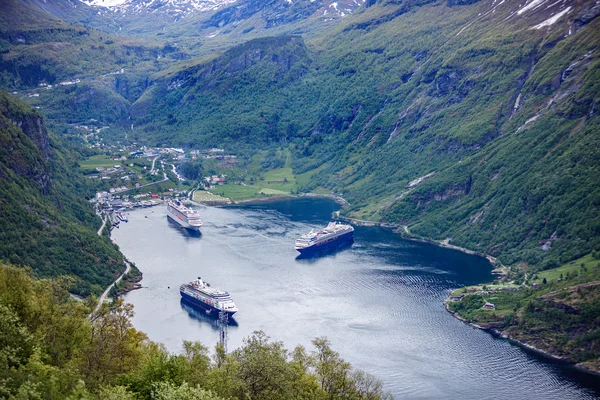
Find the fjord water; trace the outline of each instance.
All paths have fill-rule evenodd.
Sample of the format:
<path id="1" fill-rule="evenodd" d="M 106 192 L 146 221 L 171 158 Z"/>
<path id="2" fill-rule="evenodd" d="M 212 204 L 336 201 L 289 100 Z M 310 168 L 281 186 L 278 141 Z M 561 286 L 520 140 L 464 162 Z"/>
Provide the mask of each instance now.
<path id="1" fill-rule="evenodd" d="M 129 293 L 125 300 L 135 306 L 134 326 L 175 353 L 179 351 L 183 340 L 198 340 L 212 348 L 219 338 L 218 325 L 201 311 L 180 302 L 179 285 L 200 276 L 213 285 L 229 291 L 240 309 L 228 331 L 228 349 L 235 349 L 253 331 L 262 330 L 291 349 L 298 343 L 310 348 L 312 338 L 326 336 L 344 359 L 378 377 L 397 398 L 518 398 L 541 399 L 596 398 L 600 392 L 597 380 L 558 363 L 543 359 L 503 340 L 459 322 L 445 311 L 442 304 L 450 289 L 491 280 L 491 267 L 485 259 L 431 245 L 406 241 L 390 231 L 373 227 L 356 227 L 354 244 L 349 248 L 317 258 L 298 259 L 293 240 L 302 233 L 324 226 L 338 205 L 325 199 L 301 199 L 233 208 L 201 207 L 204 223 L 201 235 L 192 235 L 167 219 L 163 206 L 131 212 L 128 223 L 113 231 L 112 236 L 123 252 L 144 274 L 142 289 Z"/>

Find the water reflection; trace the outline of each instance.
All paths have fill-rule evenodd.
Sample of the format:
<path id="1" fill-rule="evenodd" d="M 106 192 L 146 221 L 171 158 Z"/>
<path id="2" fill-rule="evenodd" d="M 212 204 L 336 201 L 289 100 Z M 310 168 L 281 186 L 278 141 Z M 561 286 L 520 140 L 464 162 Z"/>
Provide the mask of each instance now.
<path id="1" fill-rule="evenodd" d="M 219 331 L 221 322 L 218 319 L 218 314 L 213 312 L 214 313 L 207 314 L 205 310 L 196 307 L 183 299 L 181 299 L 180 302 L 181 308 L 193 319 L 209 326 L 215 331 Z M 238 322 L 232 317 L 228 317 L 228 327 L 239 327 Z"/>
<path id="2" fill-rule="evenodd" d="M 183 227 L 173 220 L 172 219 L 171 217 L 167 216 L 168 223 L 169 227 L 173 228 L 173 229 L 177 230 L 180 235 L 187 238 L 200 238 L 202 235 L 200 230 L 198 231 L 190 230 Z"/>
<path id="3" fill-rule="evenodd" d="M 325 248 L 306 254 L 299 254 L 296 258 L 296 260 L 309 260 L 309 262 L 316 262 L 320 258 L 334 255 L 342 251 L 351 247 L 354 241 L 353 240 L 341 242 L 338 246 L 332 246 Z"/>
<path id="4" fill-rule="evenodd" d="M 491 266 L 485 259 L 422 243 L 406 241 L 390 231 L 373 227 L 355 227 L 355 243 L 349 248 L 321 257 L 297 260 L 293 244 L 298 236 L 328 222 L 335 206 L 317 201 L 284 202 L 245 208 L 207 208 L 202 211 L 204 222 L 202 240 L 190 237 L 180 227 L 165 224 L 166 208 L 150 214 L 140 210 L 131 213 L 130 222 L 113 231 L 113 236 L 126 255 L 144 271 L 144 290 L 130 292 L 125 299 L 135 305 L 134 325 L 154 340 L 164 343 L 170 351 L 180 352 L 182 340 L 200 340 L 209 347 L 220 340 L 218 320 L 181 300 L 177 286 L 200 274 L 224 286 L 242 308 L 228 330 L 228 346 L 237 349 L 254 330 L 262 330 L 291 349 L 298 343 L 308 348 L 315 337 L 326 336 L 343 358 L 383 380 L 385 387 L 399 398 L 529 399 L 592 399 L 600 394 L 599 378 L 579 374 L 571 367 L 541 359 L 506 341 L 469 327 L 447 313 L 442 304 L 450 289 L 491 280 Z"/>

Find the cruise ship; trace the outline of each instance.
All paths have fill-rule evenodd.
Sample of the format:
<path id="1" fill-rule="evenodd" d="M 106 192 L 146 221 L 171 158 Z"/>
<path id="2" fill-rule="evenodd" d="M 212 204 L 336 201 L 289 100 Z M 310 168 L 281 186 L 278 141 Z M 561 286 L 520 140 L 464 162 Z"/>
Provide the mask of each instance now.
<path id="1" fill-rule="evenodd" d="M 311 232 L 303 235 L 295 241 L 295 249 L 304 255 L 332 248 L 339 247 L 353 241 L 354 229 L 352 226 L 333 222 L 330 222 L 327 227 L 317 232 Z"/>
<path id="2" fill-rule="evenodd" d="M 190 209 L 177 200 L 170 200 L 167 205 L 168 213 L 168 217 L 169 217 L 183 227 L 195 231 L 199 231 L 202 224 L 202 220 L 198 211 Z"/>
<path id="3" fill-rule="evenodd" d="M 180 285 L 180 293 L 183 299 L 205 310 L 207 314 L 213 314 L 218 317 L 219 312 L 224 311 L 230 317 L 239 310 L 228 293 L 217 288 L 211 287 L 209 283 L 204 282 L 199 276 L 197 280 Z"/>

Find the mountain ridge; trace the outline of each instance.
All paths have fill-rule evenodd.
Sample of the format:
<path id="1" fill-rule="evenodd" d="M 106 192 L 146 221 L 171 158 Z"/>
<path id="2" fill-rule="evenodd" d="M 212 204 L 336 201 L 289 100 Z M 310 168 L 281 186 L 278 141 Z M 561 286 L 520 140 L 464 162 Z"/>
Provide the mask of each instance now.
<path id="1" fill-rule="evenodd" d="M 118 109 L 124 110 L 105 122 L 134 124 L 127 137 L 149 144 L 178 144 L 184 146 L 228 146 L 245 154 L 279 145 L 290 150 L 293 171 L 307 177 L 299 189 L 341 192 L 351 202 L 345 216 L 410 226 L 411 232 L 499 257 L 505 263 L 525 262 L 541 267 L 575 258 L 598 247 L 594 234 L 581 241 L 579 229 L 594 231 L 598 221 L 584 217 L 595 213 L 594 170 L 588 160 L 597 156 L 586 147 L 592 145 L 597 122 L 595 90 L 598 40 L 592 34 L 598 30 L 599 7 L 593 2 L 584 0 L 574 2 L 539 0 L 522 3 L 515 0 L 467 2 L 418 0 L 410 1 L 365 2 L 357 13 L 329 26 L 324 34 L 256 38 L 232 47 L 220 42 L 226 49 L 197 59 L 189 46 L 185 51 L 171 43 L 147 58 L 148 67 L 116 86 L 134 85 Z M 569 157 L 580 157 L 585 169 L 569 180 Z M 573 207 L 575 189 L 569 182 L 576 182 L 590 193 L 576 195 L 587 202 L 586 207 Z M 211 14 L 216 24 L 239 4 Z M 546 215 L 555 206 L 569 215 L 548 219 Z M 67 114 L 53 104 L 48 111 L 53 119 Z M 257 4 L 247 15 L 258 15 L 265 10 Z M 297 25 L 292 24 L 270 28 L 277 33 Z M 108 85 L 105 98 L 117 89 Z M 233 16 L 224 26 L 232 25 L 238 18 Z M 166 54 L 183 54 L 166 60 Z M 116 127 L 114 137 L 124 134 Z M 214 39 L 201 40 L 202 47 Z M 268 11 L 278 16 L 277 7 Z"/>
<path id="2" fill-rule="evenodd" d="M 508 200 L 499 182 L 510 187 L 507 166 L 502 173 L 502 161 L 489 152 L 507 146 L 533 166 L 538 162 L 521 151 L 538 144 L 541 157 L 547 144 L 559 145 L 575 120 L 581 118 L 575 139 L 587 142 L 596 125 L 593 90 L 597 20 L 581 18 L 596 13 L 593 2 L 570 3 L 556 2 L 551 4 L 542 0 L 530 6 L 515 3 L 452 5 L 424 1 L 370 6 L 368 10 L 336 27 L 333 34 L 306 44 L 311 61 L 305 74 L 292 81 L 253 86 L 246 72 L 224 72 L 229 82 L 228 90 L 212 90 L 208 81 L 196 80 L 194 84 L 177 86 L 178 79 L 187 74 L 185 68 L 173 75 L 159 75 L 150 87 L 163 87 L 154 110 L 169 110 L 178 124 L 157 126 L 160 116 L 151 123 L 162 135 L 142 131 L 147 119 L 139 120 L 140 130 L 132 134 L 139 140 L 153 137 L 164 143 L 168 137 L 188 146 L 204 141 L 212 145 L 237 142 L 288 143 L 294 150 L 294 166 L 299 174 L 319 168 L 303 191 L 323 187 L 346 195 L 351 204 L 347 215 L 367 220 L 376 214 L 384 222 L 411 225 L 411 232 L 440 240 L 451 238 L 455 244 L 500 257 L 505 263 L 524 261 L 538 266 L 543 260 L 566 261 L 598 247 L 596 239 L 577 245 L 577 236 L 569 232 L 542 249 L 556 229 L 556 222 L 536 229 L 534 219 L 547 219 L 541 215 L 522 214 L 538 233 L 515 230 L 516 209 L 503 231 L 516 232 L 509 243 L 505 234 L 494 234 L 494 211 Z M 358 31 L 388 39 L 402 27 L 407 33 L 412 19 L 426 16 L 439 20 L 439 45 L 426 50 L 408 42 L 399 42 L 398 50 L 358 38 L 349 50 L 343 37 L 354 37 Z M 513 165 L 513 173 L 527 177 L 518 185 L 536 193 L 535 175 Z M 544 124 L 558 124 L 561 134 L 552 139 L 540 130 Z M 546 155 L 537 173 L 544 176 L 551 172 L 544 167 L 548 157 L 558 163 L 559 151 Z M 223 122 L 222 117 L 236 99 L 242 99 L 233 109 L 244 110 Z M 492 163 L 499 166 L 487 172 L 487 182 L 482 180 L 479 164 Z M 503 198 L 497 204 L 483 199 L 492 192 Z M 374 214 L 365 214 L 374 200 L 382 204 Z M 529 202 L 516 207 L 524 211 L 541 205 Z M 594 181 L 594 171 L 589 169 L 580 179 Z M 409 182 L 430 174 L 427 178 L 408 189 Z M 423 37 L 418 28 L 412 28 L 411 38 Z M 219 66 L 219 58 L 204 65 Z M 583 197 L 594 203 L 595 193 Z M 595 205 L 583 213 L 593 216 Z M 194 136 L 184 133 L 193 125 Z M 449 13 L 462 17 L 448 20 Z M 497 38 L 498 28 L 505 36 Z M 509 45 L 494 45 L 503 40 Z M 211 131 L 211 136 L 197 134 Z M 452 214 L 451 223 L 444 217 Z M 560 189 L 561 196 L 570 197 Z"/>

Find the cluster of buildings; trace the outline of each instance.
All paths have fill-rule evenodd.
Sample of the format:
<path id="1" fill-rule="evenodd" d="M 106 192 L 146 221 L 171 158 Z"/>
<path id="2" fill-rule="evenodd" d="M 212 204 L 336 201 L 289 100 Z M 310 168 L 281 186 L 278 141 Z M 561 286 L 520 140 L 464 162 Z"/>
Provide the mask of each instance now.
<path id="1" fill-rule="evenodd" d="M 236 155 L 227 154 L 224 149 L 216 148 L 212 148 L 207 150 L 193 150 L 189 152 L 190 156 L 192 160 L 201 159 L 207 159 L 228 160 L 232 160 L 236 159 Z"/>
<path id="2" fill-rule="evenodd" d="M 88 175 L 88 179 L 96 179 L 107 180 L 116 177 L 124 181 L 130 181 L 133 176 L 134 178 L 137 174 L 133 171 L 127 171 L 123 169 L 121 165 L 115 165 L 115 166 L 107 168 L 100 167 L 96 168 L 97 174 Z"/>
<path id="3" fill-rule="evenodd" d="M 165 196 L 161 196 L 158 194 L 149 192 L 131 196 L 125 195 L 120 196 L 114 193 L 103 191 L 96 193 L 96 198 L 91 201 L 95 202 L 99 211 L 107 212 L 116 211 L 124 211 L 129 209 L 151 207 L 160 204 L 160 200 L 164 200 Z M 171 192 L 170 196 L 181 196 L 186 194 L 187 192 L 171 190 L 169 191 Z"/>
<path id="4" fill-rule="evenodd" d="M 226 183 L 226 176 L 224 175 L 216 176 L 218 175 L 213 175 L 211 176 L 205 177 L 204 179 L 207 183 L 209 186 L 222 185 Z"/>
<path id="5" fill-rule="evenodd" d="M 163 155 L 170 155 L 174 158 L 178 160 L 182 160 L 186 158 L 186 155 L 184 150 L 180 148 L 152 148 L 144 146 L 137 148 L 131 148 L 135 146 L 129 146 L 128 150 L 130 151 L 129 156 L 133 157 L 144 158 L 154 158 Z"/>

